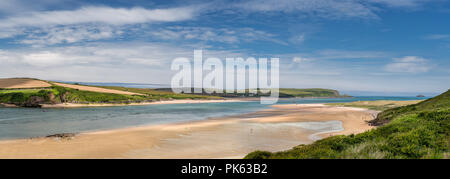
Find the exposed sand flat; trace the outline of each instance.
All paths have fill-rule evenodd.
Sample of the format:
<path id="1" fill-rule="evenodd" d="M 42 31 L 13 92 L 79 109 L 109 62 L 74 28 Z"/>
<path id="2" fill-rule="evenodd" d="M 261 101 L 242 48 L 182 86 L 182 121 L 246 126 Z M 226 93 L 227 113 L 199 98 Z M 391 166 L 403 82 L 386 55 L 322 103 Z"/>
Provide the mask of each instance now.
<path id="1" fill-rule="evenodd" d="M 347 107 L 339 107 L 329 106 L 322 104 L 290 104 L 286 105 L 273 105 L 274 109 L 271 109 L 264 111 L 270 113 L 275 113 L 286 114 L 275 117 L 268 118 L 264 118 L 252 119 L 259 122 L 290 122 L 294 121 L 299 122 L 311 122 L 337 120 L 343 122 L 344 131 L 336 132 L 325 134 L 320 135 L 326 137 L 336 135 L 344 135 L 361 133 L 374 128 L 374 126 L 370 126 L 367 122 L 375 118 L 379 112 L 377 111 L 369 110 L 361 108 Z"/>
<path id="2" fill-rule="evenodd" d="M 86 91 L 96 92 L 105 93 L 119 94 L 128 95 L 144 95 L 142 94 L 136 93 L 124 91 L 109 89 L 102 88 L 96 87 L 85 86 L 79 85 L 75 85 L 62 83 L 52 82 L 56 85 L 62 86 L 64 87 L 76 89 Z"/>
<path id="3" fill-rule="evenodd" d="M 42 88 L 49 87 L 52 85 L 43 81 L 31 79 L 23 78 L 11 78 L 9 79 L 0 79 L 0 88 L 9 88 L 13 89 L 22 88 Z"/>
<path id="4" fill-rule="evenodd" d="M 231 117 L 213 119 L 193 122 L 136 127 L 116 130 L 103 131 L 80 134 L 71 139 L 42 138 L 4 141 L 0 141 L 0 158 L 241 158 L 250 152 L 257 150 L 277 151 L 289 149 L 300 144 L 307 144 L 313 142 L 312 137 L 319 133 L 302 127 L 303 122 L 338 121 L 342 121 L 344 130 L 333 134 L 346 134 L 363 132 L 373 127 L 366 125 L 365 120 L 370 120 L 375 112 L 356 108 L 335 107 L 320 105 L 276 105 L 274 108 L 253 113 Z M 325 137 L 331 134 L 320 134 Z"/>

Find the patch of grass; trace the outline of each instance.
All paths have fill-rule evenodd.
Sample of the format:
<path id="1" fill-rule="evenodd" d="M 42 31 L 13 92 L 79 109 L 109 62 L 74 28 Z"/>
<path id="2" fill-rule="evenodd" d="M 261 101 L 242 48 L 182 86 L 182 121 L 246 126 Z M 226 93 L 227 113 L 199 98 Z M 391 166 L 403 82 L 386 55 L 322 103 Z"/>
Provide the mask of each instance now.
<path id="1" fill-rule="evenodd" d="M 37 93 L 43 89 L 15 89 L 13 90 L 0 90 L 0 94 L 18 93 L 29 94 Z"/>
<path id="2" fill-rule="evenodd" d="M 436 97 L 432 98 L 429 99 L 416 104 L 406 106 L 399 108 L 394 108 L 386 110 L 379 114 L 377 118 L 370 123 L 373 125 L 381 125 L 390 122 L 391 120 L 403 115 L 404 115 L 425 111 L 444 109 L 448 109 L 450 106 L 450 92 L 448 91 Z"/>
<path id="3" fill-rule="evenodd" d="M 105 88 L 138 93 L 144 95 L 130 95 L 105 93 L 85 91 L 54 85 L 49 88 L 41 89 L 0 90 L 0 103 L 15 104 L 21 106 L 25 106 L 25 104 L 30 103 L 32 97 L 39 97 L 39 102 L 34 102 L 41 104 L 50 104 L 67 102 L 72 103 L 113 103 L 120 104 L 135 103 L 155 101 L 175 99 L 222 99 L 221 97 L 213 96 L 206 96 L 186 94 L 176 94 L 172 92 L 160 91 L 149 89 L 128 88 L 120 87 L 102 87 Z M 39 104 L 35 104 L 32 106 L 36 106 Z"/>
<path id="4" fill-rule="evenodd" d="M 85 91 L 69 88 L 58 86 L 52 86 L 52 90 L 53 89 L 57 91 L 55 95 L 57 102 L 61 102 L 82 103 L 122 103 L 141 102 L 151 100 L 147 96 L 137 95 L 126 95 L 120 94 L 104 93 Z"/>
<path id="5" fill-rule="evenodd" d="M 415 101 L 396 101 L 384 100 L 380 100 L 378 101 L 361 101 L 345 103 L 329 103 L 325 105 L 329 105 L 332 106 L 351 107 L 364 108 L 372 110 L 381 111 L 382 111 L 393 108 L 409 105 L 416 104 L 422 101 L 419 100 Z"/>
<path id="6" fill-rule="evenodd" d="M 325 89 L 316 88 L 310 89 L 304 89 L 284 88 L 280 88 L 279 91 L 279 97 L 282 98 L 305 97 L 350 97 L 346 95 L 340 95 L 338 91 L 337 90 Z M 254 89 L 254 91 L 257 91 L 257 94 L 253 94 L 249 92 L 251 90 L 247 89 L 246 90 L 241 92 L 227 93 L 221 92 L 223 93 L 216 93 L 212 94 L 206 93 L 204 89 L 203 91 L 202 89 L 203 93 L 198 95 L 207 96 L 232 97 L 253 97 L 270 96 L 270 93 L 265 92 L 263 93 L 261 89 Z M 160 92 L 160 91 L 170 92 L 173 90 L 169 88 L 159 88 L 154 90 Z M 194 91 L 194 87 L 190 90 Z"/>
<path id="7" fill-rule="evenodd" d="M 340 95 L 340 94 L 337 90 L 325 89 L 316 88 L 308 89 L 302 89 L 284 88 L 280 88 L 279 91 L 281 97 L 346 97 L 346 95 Z"/>
<path id="8" fill-rule="evenodd" d="M 7 103 L 12 104 L 21 105 L 29 101 L 30 101 L 31 97 L 39 97 L 44 100 L 48 101 L 50 98 L 49 93 L 53 92 L 55 90 L 49 89 L 23 89 L 21 90 L 0 90 L 0 103 Z"/>
<path id="9" fill-rule="evenodd" d="M 375 159 L 381 158 L 390 159 L 434 159 L 449 158 L 450 136 L 450 90 L 445 93 L 431 99 L 412 105 L 390 109 L 381 113 L 384 120 L 389 122 L 384 125 L 370 131 L 354 135 L 342 136 L 334 136 L 317 141 L 309 145 L 301 145 L 287 151 L 273 153 L 261 151 L 254 152 L 247 155 L 245 159 L 253 159 L 257 158 L 272 159 L 341 159 L 345 158 L 356 159 L 362 158 Z"/>

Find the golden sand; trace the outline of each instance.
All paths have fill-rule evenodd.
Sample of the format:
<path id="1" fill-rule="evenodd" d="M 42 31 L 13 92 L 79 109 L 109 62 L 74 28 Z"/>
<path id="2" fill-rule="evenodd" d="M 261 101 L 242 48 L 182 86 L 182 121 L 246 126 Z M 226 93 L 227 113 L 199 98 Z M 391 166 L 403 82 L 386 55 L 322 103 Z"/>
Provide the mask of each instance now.
<path id="1" fill-rule="evenodd" d="M 275 105 L 274 108 L 240 116 L 212 119 L 200 121 L 172 124 L 145 126 L 114 130 L 84 133 L 68 139 L 54 138 L 42 138 L 0 141 L 0 158 L 243 158 L 247 153 L 257 150 L 275 151 L 286 150 L 298 145 L 312 143 L 311 136 L 318 132 L 300 128 L 295 125 L 301 122 L 333 121 L 338 120 L 343 122 L 344 131 L 328 134 L 322 134 L 322 136 L 363 132 L 372 128 L 365 121 L 372 119 L 376 112 L 357 108 L 336 107 L 321 105 Z"/>

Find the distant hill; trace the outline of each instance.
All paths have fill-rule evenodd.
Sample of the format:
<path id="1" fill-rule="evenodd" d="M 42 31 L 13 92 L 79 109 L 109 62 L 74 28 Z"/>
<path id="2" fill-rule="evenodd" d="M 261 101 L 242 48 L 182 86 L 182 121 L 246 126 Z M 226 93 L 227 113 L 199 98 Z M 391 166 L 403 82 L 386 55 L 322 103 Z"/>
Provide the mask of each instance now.
<path id="1" fill-rule="evenodd" d="M 308 89 L 283 88 L 282 88 L 280 88 L 279 91 L 279 97 L 282 98 L 288 98 L 299 97 L 303 98 L 310 97 L 350 97 L 346 95 L 341 95 L 337 90 L 327 89 L 314 88 Z M 258 91 L 258 94 L 253 94 L 249 93 L 249 89 L 248 91 L 247 89 L 245 93 L 222 93 L 210 94 L 203 91 L 204 92 L 200 95 L 209 95 L 232 98 L 233 97 L 256 97 L 267 96 L 271 94 L 264 94 Z M 172 91 L 172 89 L 170 88 L 159 88 L 154 90 L 163 91 Z M 194 89 L 191 90 L 194 91 Z"/>
<path id="2" fill-rule="evenodd" d="M 177 94 L 170 92 L 156 91 L 152 89 L 126 88 L 124 87 L 98 87 L 82 85 L 72 85 L 34 79 L 18 78 L 11 78 L 9 79 L 0 79 L 0 103 L 24 107 L 39 107 L 43 104 L 78 103 L 76 104 L 97 104 L 101 103 L 110 104 L 122 104 L 148 102 L 157 101 L 177 99 L 218 99 L 221 97 L 211 96 L 204 96 L 192 94 Z"/>
<path id="3" fill-rule="evenodd" d="M 441 95 L 413 105 L 389 109 L 379 114 L 377 118 L 369 123 L 376 125 L 383 125 L 373 130 L 355 135 L 343 136 L 334 136 L 317 141 L 309 145 L 301 145 L 287 151 L 274 153 L 262 151 L 252 152 L 245 157 L 248 159 L 339 159 L 345 158 L 356 159 L 379 158 L 417 159 L 424 158 L 450 158 L 450 90 Z"/>
<path id="4" fill-rule="evenodd" d="M 349 97 L 346 95 L 341 95 L 338 90 L 326 89 L 317 88 L 307 89 L 303 89 L 285 88 L 280 88 L 280 97 Z"/>
<path id="5" fill-rule="evenodd" d="M 109 86 L 96 86 L 61 83 L 28 78 L 12 78 L 8 79 L 0 79 L 0 103 L 9 104 L 24 107 L 39 107 L 43 104 L 53 104 L 68 103 L 87 104 L 100 103 L 119 104 L 149 102 L 162 100 L 183 99 L 221 99 L 225 97 L 229 98 L 238 97 L 255 97 L 266 96 L 269 94 L 249 94 L 247 89 L 246 93 L 220 94 L 209 94 L 205 93 L 201 94 L 177 94 L 173 93 L 171 88 L 151 89 L 132 88 Z M 346 97 L 341 95 L 336 90 L 318 89 L 280 89 L 279 95 L 281 98 L 300 97 Z"/>

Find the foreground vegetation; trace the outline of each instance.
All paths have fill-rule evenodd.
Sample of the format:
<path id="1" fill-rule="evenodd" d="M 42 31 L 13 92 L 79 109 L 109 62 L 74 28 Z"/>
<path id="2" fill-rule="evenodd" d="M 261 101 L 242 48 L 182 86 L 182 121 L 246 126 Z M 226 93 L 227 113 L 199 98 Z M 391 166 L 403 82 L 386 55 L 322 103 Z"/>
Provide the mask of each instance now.
<path id="1" fill-rule="evenodd" d="M 341 159 L 345 158 L 356 159 L 379 159 L 383 158 L 392 159 L 416 159 L 449 158 L 450 136 L 450 91 L 431 99 L 416 104 L 389 109 L 379 114 L 378 118 L 370 122 L 374 125 L 383 125 L 370 131 L 355 135 L 343 136 L 334 136 L 317 141 L 309 145 L 301 145 L 287 151 L 273 153 L 262 151 L 257 151 L 249 154 L 244 158 L 249 159 Z"/>

